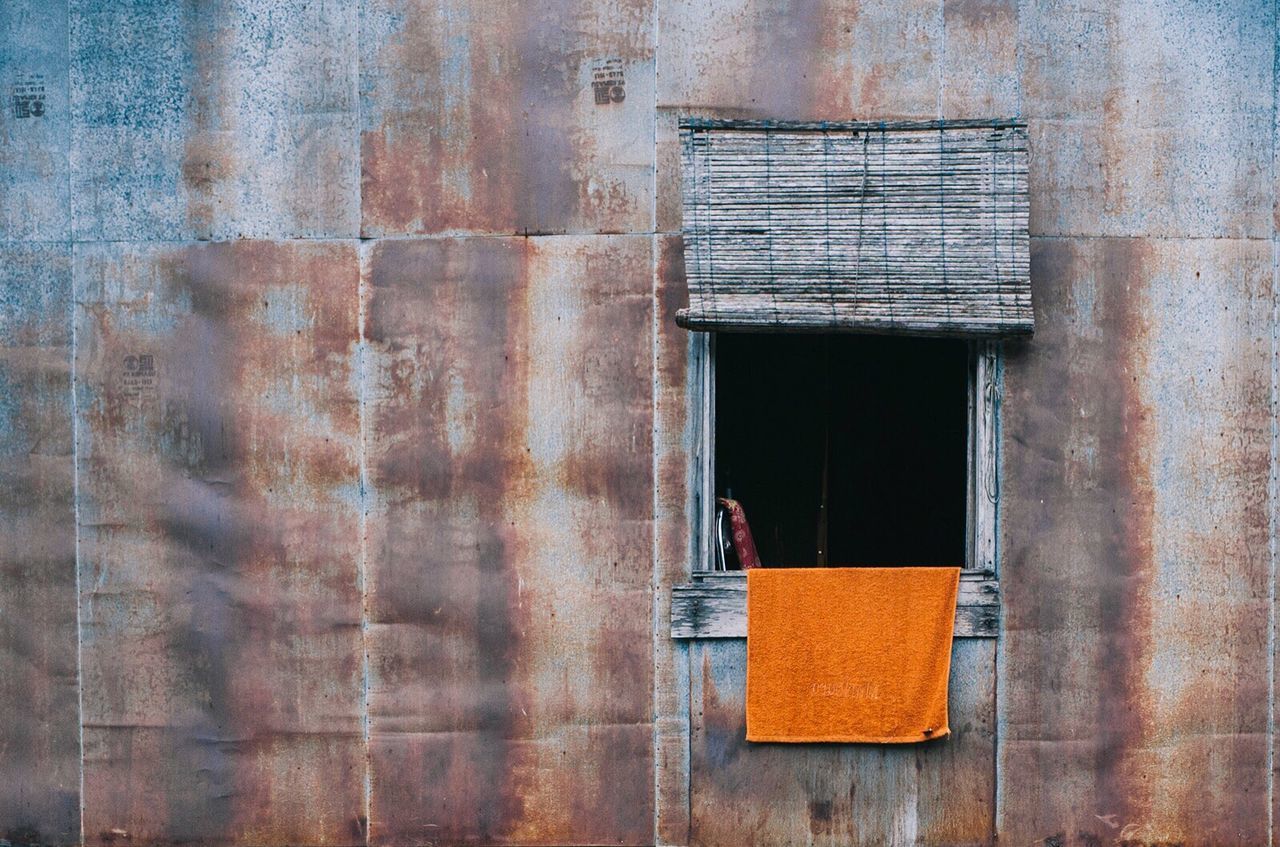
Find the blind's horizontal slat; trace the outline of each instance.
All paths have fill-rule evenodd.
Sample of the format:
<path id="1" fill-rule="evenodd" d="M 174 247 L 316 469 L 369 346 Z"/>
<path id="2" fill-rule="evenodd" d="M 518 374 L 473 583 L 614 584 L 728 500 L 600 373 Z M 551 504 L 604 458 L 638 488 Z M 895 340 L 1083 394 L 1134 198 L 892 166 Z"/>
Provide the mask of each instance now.
<path id="1" fill-rule="evenodd" d="M 1032 327 L 1029 275 L 1027 133 L 1017 121 L 811 124 L 687 120 L 682 123 L 686 258 L 691 304 L 677 316 L 682 325 L 695 329 L 837 329 L 945 334 L 1006 335 L 1029 333 Z"/>

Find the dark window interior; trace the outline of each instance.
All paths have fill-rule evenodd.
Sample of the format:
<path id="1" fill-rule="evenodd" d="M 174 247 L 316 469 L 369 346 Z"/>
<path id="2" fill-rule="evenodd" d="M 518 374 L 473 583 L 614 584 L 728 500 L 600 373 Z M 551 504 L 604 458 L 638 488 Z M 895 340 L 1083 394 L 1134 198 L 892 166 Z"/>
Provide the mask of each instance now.
<path id="1" fill-rule="evenodd" d="M 717 496 L 731 496 L 743 505 L 763 566 L 964 565 L 966 541 L 967 418 L 969 351 L 964 341 L 853 335 L 773 335 L 720 333 L 716 339 L 715 483 Z"/>

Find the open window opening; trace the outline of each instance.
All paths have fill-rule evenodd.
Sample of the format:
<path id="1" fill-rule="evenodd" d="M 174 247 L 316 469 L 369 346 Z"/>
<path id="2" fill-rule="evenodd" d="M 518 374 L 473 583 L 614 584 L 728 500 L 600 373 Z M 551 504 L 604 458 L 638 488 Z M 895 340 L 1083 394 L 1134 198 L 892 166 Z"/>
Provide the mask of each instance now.
<path id="1" fill-rule="evenodd" d="M 715 340 L 714 493 L 741 503 L 762 566 L 821 566 L 966 565 L 966 546 L 970 348 L 961 340 L 842 334 L 720 334 Z M 721 507 L 716 515 L 715 569 L 740 568 Z"/>
<path id="2" fill-rule="evenodd" d="M 716 503 L 729 496 L 745 511 L 763 566 L 962 565 L 967 572 L 995 576 L 998 491 L 997 448 L 1001 345 L 989 341 L 850 334 L 704 334 L 694 349 L 700 362 L 703 415 L 700 482 L 702 517 L 700 572 L 740 569 L 729 517 Z"/>
<path id="3" fill-rule="evenodd" d="M 672 638 L 742 638 L 746 632 L 746 583 L 732 546 L 732 525 L 719 520 L 718 498 L 729 494 L 742 507 L 753 531 L 761 567 L 962 565 L 955 637 L 998 637 L 1000 598 L 998 580 L 999 442 L 1002 354 L 998 341 L 847 334 L 764 333 L 698 333 L 690 347 L 698 438 L 693 472 L 696 497 L 692 581 L 672 587 Z M 716 551 L 721 537 L 726 537 L 727 556 Z"/>

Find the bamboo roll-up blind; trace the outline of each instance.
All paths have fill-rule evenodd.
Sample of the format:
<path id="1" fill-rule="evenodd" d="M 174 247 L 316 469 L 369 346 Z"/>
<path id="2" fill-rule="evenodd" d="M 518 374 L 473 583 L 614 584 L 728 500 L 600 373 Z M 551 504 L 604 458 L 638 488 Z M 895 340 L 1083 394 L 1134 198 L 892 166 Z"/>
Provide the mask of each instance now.
<path id="1" fill-rule="evenodd" d="M 1033 327 L 1029 275 L 1026 125 L 1011 120 L 817 124 L 689 119 L 681 121 L 685 257 L 691 304 L 677 315 L 678 324 L 696 330 L 844 330 L 941 335 L 1005 336 L 1031 333 Z"/>

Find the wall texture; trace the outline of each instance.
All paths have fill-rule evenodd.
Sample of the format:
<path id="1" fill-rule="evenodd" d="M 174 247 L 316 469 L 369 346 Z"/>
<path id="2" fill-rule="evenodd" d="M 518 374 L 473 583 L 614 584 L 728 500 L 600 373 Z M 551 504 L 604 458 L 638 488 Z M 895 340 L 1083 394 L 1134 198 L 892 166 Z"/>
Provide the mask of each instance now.
<path id="1" fill-rule="evenodd" d="M 1169 0 L 360 0 L 8 0 L 0 5 L 0 793 L 0 845 L 752 844 L 1280 845 L 1275 777 L 1277 20 L 1274 2 Z M 907 748 L 744 744 L 742 642 L 675 643 L 666 636 L 669 589 L 691 567 L 690 490 L 697 394 L 688 334 L 673 323 L 682 300 L 677 115 L 813 119 L 1023 116 L 1029 122 L 1035 338 L 1006 346 L 1000 572 L 1005 600 L 1002 638 L 955 644 L 951 740 Z"/>

